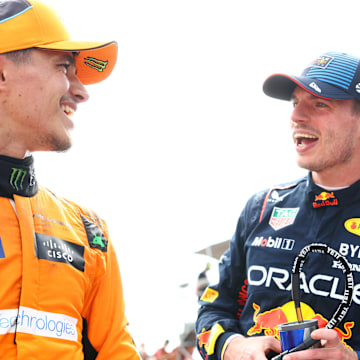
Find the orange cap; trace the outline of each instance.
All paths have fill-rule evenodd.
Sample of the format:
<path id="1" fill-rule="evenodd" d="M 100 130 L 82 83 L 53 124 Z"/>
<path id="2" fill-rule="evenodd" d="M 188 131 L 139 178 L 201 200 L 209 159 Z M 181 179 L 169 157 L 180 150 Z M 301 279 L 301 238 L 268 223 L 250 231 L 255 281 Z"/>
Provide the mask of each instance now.
<path id="1" fill-rule="evenodd" d="M 12 51 L 31 48 L 35 48 L 73 52 L 78 53 L 75 58 L 78 78 L 84 85 L 100 82 L 110 75 L 115 65 L 117 56 L 117 45 L 116 41 L 106 42 L 72 41 L 64 25 L 57 14 L 52 8 L 45 4 L 36 0 L 6 0 L 0 2 L 0 54 Z"/>

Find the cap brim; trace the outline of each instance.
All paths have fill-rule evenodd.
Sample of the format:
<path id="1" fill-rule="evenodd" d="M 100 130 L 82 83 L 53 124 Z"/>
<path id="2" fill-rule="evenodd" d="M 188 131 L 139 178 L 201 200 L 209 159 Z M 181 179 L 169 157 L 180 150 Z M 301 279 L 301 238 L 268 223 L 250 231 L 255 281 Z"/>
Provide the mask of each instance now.
<path id="1" fill-rule="evenodd" d="M 90 42 L 68 41 L 62 41 L 38 46 L 36 48 L 70 52 L 75 52 L 78 54 L 75 58 L 76 63 L 77 75 L 81 82 L 85 85 L 97 83 L 107 78 L 110 74 L 115 66 L 117 58 L 117 43 L 114 41 L 105 43 L 103 42 Z"/>
<path id="2" fill-rule="evenodd" d="M 266 95 L 282 100 L 290 100 L 297 85 L 314 96 L 330 100 L 353 99 L 354 97 L 335 86 L 329 84 L 322 81 L 300 76 L 291 76 L 283 74 L 274 74 L 266 79 L 263 85 L 263 90 Z"/>

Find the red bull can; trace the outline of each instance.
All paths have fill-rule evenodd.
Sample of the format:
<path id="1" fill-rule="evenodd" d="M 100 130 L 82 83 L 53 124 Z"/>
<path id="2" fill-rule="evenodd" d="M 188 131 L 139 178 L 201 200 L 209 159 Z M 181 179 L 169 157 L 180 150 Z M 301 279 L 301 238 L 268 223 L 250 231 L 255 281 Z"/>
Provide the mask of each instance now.
<path id="1" fill-rule="evenodd" d="M 303 342 L 306 338 L 310 337 L 310 333 L 314 330 L 318 328 L 318 319 L 311 319 L 309 320 L 305 320 L 301 322 L 291 322 L 285 323 L 278 325 L 279 334 L 281 343 L 282 352 L 289 350 L 297 346 Z"/>

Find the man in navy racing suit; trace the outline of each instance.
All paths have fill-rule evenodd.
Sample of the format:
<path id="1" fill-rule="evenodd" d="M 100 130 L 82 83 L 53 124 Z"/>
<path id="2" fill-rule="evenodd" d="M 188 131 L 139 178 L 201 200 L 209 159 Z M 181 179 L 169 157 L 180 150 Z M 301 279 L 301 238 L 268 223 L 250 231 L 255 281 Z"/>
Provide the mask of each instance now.
<path id="1" fill-rule="evenodd" d="M 304 318 L 316 318 L 320 328 L 312 333 L 312 337 L 321 341 L 322 347 L 309 349 L 286 355 L 284 360 L 337 359 L 358 359 L 360 352 L 360 122 L 360 59 L 343 53 L 331 52 L 320 56 L 305 69 L 301 76 L 293 76 L 278 74 L 270 76 L 265 82 L 263 88 L 266 95 L 279 99 L 292 101 L 294 107 L 291 117 L 291 129 L 299 166 L 309 170 L 308 175 L 301 179 L 257 193 L 249 199 L 239 219 L 235 234 L 219 265 L 219 283 L 208 287 L 200 300 L 200 308 L 196 325 L 198 349 L 205 360 L 264 360 L 272 354 L 281 352 L 277 324 L 298 320 L 291 294 L 291 270 L 295 258 L 304 246 L 313 243 L 324 243 L 336 250 L 347 259 L 353 272 L 355 285 L 352 305 L 343 320 L 333 329 L 323 329 L 343 298 L 345 278 L 339 263 L 330 257 L 312 253 L 307 259 L 300 277 L 301 307 Z"/>

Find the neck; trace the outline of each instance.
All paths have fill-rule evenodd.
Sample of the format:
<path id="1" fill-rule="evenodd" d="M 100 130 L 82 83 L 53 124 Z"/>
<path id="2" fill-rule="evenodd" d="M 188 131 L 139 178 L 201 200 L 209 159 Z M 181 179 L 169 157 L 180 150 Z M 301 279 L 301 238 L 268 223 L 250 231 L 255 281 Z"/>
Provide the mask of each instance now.
<path id="1" fill-rule="evenodd" d="M 356 182 L 360 179 L 360 172 L 358 169 L 354 169 L 354 171 L 350 171 L 347 169 L 342 169 L 336 168 L 338 169 L 326 169 L 320 172 L 312 172 L 312 178 L 314 182 L 320 186 L 325 187 L 323 188 L 330 187 L 337 188 L 350 186 Z"/>

